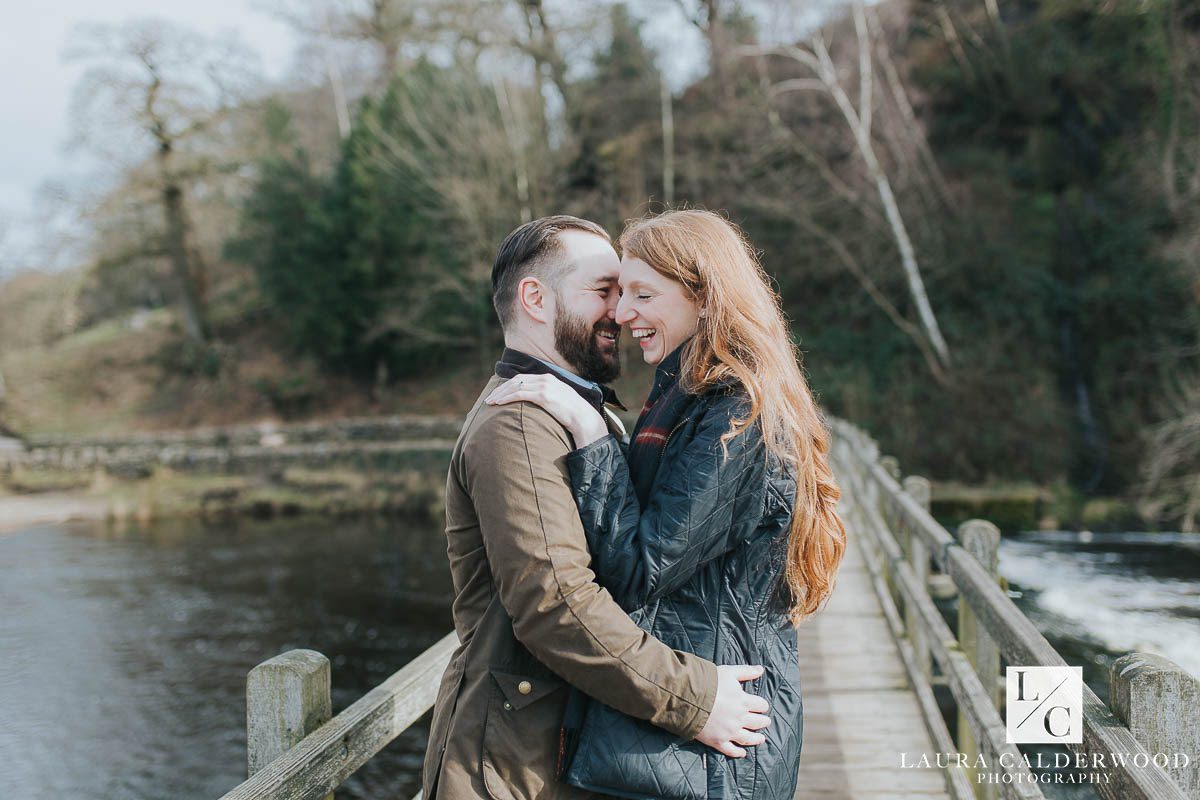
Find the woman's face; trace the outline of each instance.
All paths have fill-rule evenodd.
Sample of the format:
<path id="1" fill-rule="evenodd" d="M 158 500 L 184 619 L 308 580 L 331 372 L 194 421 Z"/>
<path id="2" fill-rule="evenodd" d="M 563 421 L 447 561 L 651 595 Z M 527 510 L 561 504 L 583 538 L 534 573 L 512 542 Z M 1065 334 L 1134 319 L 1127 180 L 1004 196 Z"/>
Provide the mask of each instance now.
<path id="1" fill-rule="evenodd" d="M 621 296 L 617 306 L 616 323 L 628 325 L 634 339 L 640 344 L 646 364 L 657 364 L 696 332 L 700 309 L 698 302 L 689 298 L 683 285 L 658 273 L 644 261 L 627 255 L 621 260 L 620 281 Z"/>

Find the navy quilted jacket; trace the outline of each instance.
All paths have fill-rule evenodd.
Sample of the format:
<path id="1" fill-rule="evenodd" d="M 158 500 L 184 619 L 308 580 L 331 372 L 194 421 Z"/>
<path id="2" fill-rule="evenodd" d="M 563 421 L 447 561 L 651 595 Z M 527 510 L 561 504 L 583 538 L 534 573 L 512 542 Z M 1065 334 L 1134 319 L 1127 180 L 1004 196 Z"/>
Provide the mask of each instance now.
<path id="1" fill-rule="evenodd" d="M 697 654 L 718 664 L 764 664 L 764 677 L 744 685 L 747 691 L 768 699 L 772 724 L 764 731 L 767 740 L 741 759 L 729 758 L 695 741 L 685 741 L 644 721 L 632 718 L 578 693 L 569 711 L 562 779 L 575 786 L 617 797 L 675 800 L 742 798 L 793 800 L 802 742 L 802 702 L 795 629 L 787 616 L 787 595 L 781 578 L 795 495 L 794 473 L 767 452 L 757 425 L 729 441 L 727 458 L 718 440 L 745 409 L 746 399 L 736 390 L 693 396 L 665 442 L 645 508 L 641 507 L 621 444 L 611 435 L 569 454 L 567 461 L 599 584 L 607 588 L 639 626 L 673 648 Z"/>

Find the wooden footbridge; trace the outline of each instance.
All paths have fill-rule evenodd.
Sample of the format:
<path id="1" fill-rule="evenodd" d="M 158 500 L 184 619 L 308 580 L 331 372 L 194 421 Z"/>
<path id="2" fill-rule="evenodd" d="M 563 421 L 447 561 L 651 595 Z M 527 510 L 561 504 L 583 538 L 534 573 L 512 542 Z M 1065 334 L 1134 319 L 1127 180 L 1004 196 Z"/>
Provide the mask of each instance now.
<path id="1" fill-rule="evenodd" d="M 804 704 L 804 737 L 798 798 L 839 800 L 1040 798 L 1054 795 L 1006 739 L 1001 665 L 1066 666 L 1066 662 L 1011 602 L 997 573 L 998 530 L 987 521 L 969 520 L 952 535 L 929 516 L 929 482 L 915 475 L 902 479 L 897 464 L 858 428 L 834 419 L 834 470 L 844 490 L 842 507 L 851 543 L 830 604 L 799 628 Z M 457 642 L 453 632 L 341 713 L 331 719 L 329 661 L 307 649 L 287 652 L 252 669 L 247 683 L 248 779 L 221 800 L 324 798 L 432 706 L 440 677 Z M 1098 797 L 1110 800 L 1200 800 L 1200 681 L 1166 659 L 1133 652 L 1114 663 L 1110 680 L 1111 709 L 1083 687 L 1083 743 L 1067 745 Z M 957 616 L 948 623 L 929 592 L 956 598 Z M 955 707 L 948 724 L 935 699 L 935 687 L 947 687 Z"/>

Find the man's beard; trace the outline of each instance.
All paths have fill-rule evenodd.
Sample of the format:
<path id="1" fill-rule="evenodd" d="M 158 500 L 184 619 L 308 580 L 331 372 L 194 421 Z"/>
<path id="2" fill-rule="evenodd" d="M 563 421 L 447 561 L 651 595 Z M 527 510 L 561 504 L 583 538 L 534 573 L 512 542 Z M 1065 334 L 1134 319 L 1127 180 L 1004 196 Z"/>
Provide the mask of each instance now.
<path id="1" fill-rule="evenodd" d="M 620 374 L 620 357 L 618 341 L 613 341 L 611 350 L 604 352 L 598 342 L 598 333 L 611 332 L 619 335 L 619 325 L 606 318 L 592 325 L 562 309 L 561 303 L 554 330 L 556 350 L 581 378 L 604 384 L 613 380 Z"/>

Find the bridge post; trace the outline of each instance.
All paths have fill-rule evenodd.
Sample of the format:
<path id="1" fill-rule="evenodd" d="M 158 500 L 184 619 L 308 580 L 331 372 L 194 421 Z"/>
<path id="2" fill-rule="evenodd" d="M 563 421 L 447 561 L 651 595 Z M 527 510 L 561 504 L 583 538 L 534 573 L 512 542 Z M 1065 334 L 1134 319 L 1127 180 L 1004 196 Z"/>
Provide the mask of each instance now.
<path id="1" fill-rule="evenodd" d="M 901 471 L 898 458 L 890 455 L 884 455 L 879 458 L 879 465 L 894 479 L 899 481 L 901 477 Z"/>
<path id="2" fill-rule="evenodd" d="M 959 615 L 958 640 L 963 651 L 974 668 L 987 694 L 996 708 L 1000 707 L 999 677 L 1000 671 L 1000 649 L 960 593 L 958 603 Z M 999 579 L 998 570 L 998 552 L 1001 532 L 994 524 L 985 520 L 971 519 L 961 524 L 956 533 L 961 544 L 981 565 L 985 571 Z M 958 716 L 957 736 L 959 751 L 968 755 L 969 761 L 973 761 L 981 750 L 972 733 L 968 720 L 960 709 Z M 998 797 L 998 787 L 990 784 L 976 784 L 976 795 L 979 800 L 993 800 Z"/>
<path id="3" fill-rule="evenodd" d="M 1164 752 L 1170 759 L 1165 769 L 1191 800 L 1200 800 L 1200 765 L 1194 761 L 1200 748 L 1200 680 L 1170 660 L 1159 656 L 1134 652 L 1117 659 L 1110 668 L 1110 705 L 1114 713 L 1151 755 Z M 1189 754 L 1192 764 L 1181 764 L 1176 759 L 1176 753 Z"/>
<path id="4" fill-rule="evenodd" d="M 297 649 L 289 651 L 259 664 L 248 673 L 246 693 L 247 709 L 247 752 L 248 776 L 254 775 L 330 719 L 332 715 L 330 662 L 326 656 L 314 650 Z M 333 800 L 332 792 L 325 800 Z"/>
<path id="5" fill-rule="evenodd" d="M 899 529 L 903 526 L 898 524 L 899 516 L 889 495 L 877 489 L 879 495 L 875 501 L 881 518 L 902 547 L 903 537 Z M 907 605 L 903 593 L 898 590 L 893 564 L 879 552 L 878 558 L 889 594 L 898 609 L 905 609 Z M 881 455 L 877 462 L 890 477 L 899 482 L 902 474 L 898 458 L 890 455 Z"/>
<path id="6" fill-rule="evenodd" d="M 909 604 L 905 606 L 905 623 L 918 665 L 927 682 L 932 680 L 932 659 L 924 628 L 920 621 L 918 612 Z M 918 584 L 923 590 L 927 590 L 930 560 L 928 549 L 922 539 L 911 528 L 906 535 L 908 559 Z M 904 479 L 903 484 L 905 491 L 912 496 L 927 513 L 931 506 L 931 484 L 928 479 L 917 475 L 910 475 Z"/>

